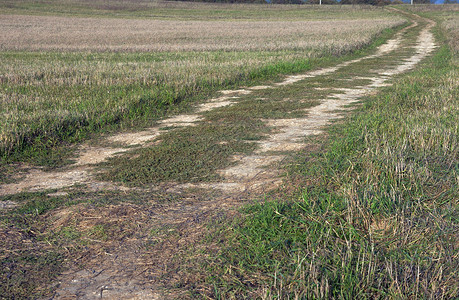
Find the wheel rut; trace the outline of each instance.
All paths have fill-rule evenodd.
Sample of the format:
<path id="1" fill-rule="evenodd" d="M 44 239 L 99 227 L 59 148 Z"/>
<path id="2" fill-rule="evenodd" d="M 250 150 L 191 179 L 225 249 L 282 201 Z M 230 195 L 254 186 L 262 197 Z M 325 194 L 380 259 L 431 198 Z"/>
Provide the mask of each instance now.
<path id="1" fill-rule="evenodd" d="M 292 154 L 306 147 L 305 141 L 308 136 L 321 135 L 328 124 L 342 117 L 363 97 L 377 92 L 378 88 L 390 85 L 393 77 L 413 69 L 418 63 L 434 51 L 435 42 L 431 29 L 435 25 L 433 21 L 412 15 L 412 24 L 400 31 L 391 39 L 377 49 L 374 54 L 341 63 L 335 66 L 286 77 L 283 81 L 264 86 L 247 87 L 242 89 L 221 91 L 221 96 L 196 106 L 193 113 L 179 115 L 160 121 L 157 125 L 139 132 L 123 133 L 107 137 L 104 143 L 110 146 L 98 146 L 82 145 L 74 164 L 61 170 L 50 172 L 37 168 L 30 168 L 17 174 L 24 178 L 16 183 L 0 186 L 0 195 L 55 189 L 65 191 L 77 184 L 87 191 L 114 190 L 129 192 L 133 190 L 148 193 L 155 189 L 177 195 L 181 200 L 165 205 L 157 205 L 149 209 L 133 204 L 123 204 L 116 207 L 105 208 L 80 206 L 59 209 L 48 217 L 56 222 L 72 217 L 82 221 L 102 216 L 124 222 L 124 216 L 131 215 L 138 224 L 146 224 L 145 228 L 175 229 L 182 232 L 178 237 L 170 241 L 163 239 L 146 251 L 144 246 L 152 239 L 151 234 L 145 234 L 129 240 L 121 240 L 111 244 L 107 251 L 94 252 L 71 265 L 69 270 L 60 276 L 54 299 L 162 299 L 164 295 L 165 277 L 169 260 L 190 240 L 196 240 L 204 230 L 205 220 L 221 211 L 228 211 L 282 185 L 282 167 Z M 164 134 L 182 128 L 199 126 L 206 121 L 206 113 L 239 105 L 245 98 L 260 94 L 269 99 L 270 91 L 297 86 L 306 99 L 311 91 L 321 92 L 315 101 L 317 105 L 296 111 L 301 117 L 266 118 L 261 121 L 272 130 L 264 138 L 253 142 L 256 147 L 251 153 L 234 155 L 232 165 L 217 172 L 222 180 L 212 182 L 159 183 L 147 188 L 131 188 L 115 182 L 97 181 L 95 177 L 97 164 L 116 156 L 122 155 L 137 148 L 152 147 L 160 143 Z M 340 81 L 340 87 L 326 82 L 336 83 Z M 87 267 L 81 268 L 82 260 Z"/>

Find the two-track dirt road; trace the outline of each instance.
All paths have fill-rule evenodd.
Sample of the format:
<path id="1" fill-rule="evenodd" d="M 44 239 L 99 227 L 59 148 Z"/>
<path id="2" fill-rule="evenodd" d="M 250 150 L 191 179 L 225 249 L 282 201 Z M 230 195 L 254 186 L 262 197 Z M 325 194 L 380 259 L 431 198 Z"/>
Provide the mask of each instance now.
<path id="1" fill-rule="evenodd" d="M 283 81 L 264 86 L 245 87 L 239 90 L 222 91 L 221 96 L 195 107 L 194 112 L 165 119 L 156 126 L 140 132 L 124 133 L 107 137 L 105 144 L 116 143 L 117 147 L 82 145 L 74 164 L 61 170 L 49 172 L 34 167 L 19 175 L 24 178 L 16 183 L 0 186 L 0 195 L 4 195 L 27 191 L 60 190 L 64 193 L 77 184 L 75 188 L 95 191 L 107 189 L 130 192 L 131 190 L 148 192 L 153 190 L 176 195 L 180 200 L 156 206 L 150 211 L 133 204 L 124 204 L 102 208 L 77 206 L 60 209 L 51 216 L 57 225 L 69 218 L 82 222 L 99 217 L 116 221 L 128 216 L 140 225 L 148 223 L 149 228 L 175 228 L 182 231 L 183 243 L 180 237 L 172 241 L 162 240 L 147 250 L 143 247 L 152 238 L 146 235 L 110 243 L 109 251 L 89 252 L 75 263 L 69 262 L 70 269 L 60 276 L 54 299 L 162 299 L 161 287 L 167 272 L 167 260 L 189 240 L 198 235 L 207 216 L 242 205 L 251 199 L 277 187 L 282 183 L 282 166 L 291 154 L 305 147 L 305 140 L 308 136 L 320 135 L 329 122 L 343 117 L 352 105 L 368 95 L 378 92 L 378 88 L 389 85 L 394 77 L 412 69 L 435 49 L 435 42 L 431 29 L 435 24 L 430 20 L 411 15 L 412 24 L 401 30 L 391 39 L 377 49 L 373 54 L 341 63 L 335 66 L 287 77 Z M 156 147 L 166 132 L 191 127 L 202 127 L 208 113 L 237 107 L 247 101 L 270 101 L 270 93 L 291 88 L 297 90 L 294 99 L 313 99 L 318 104 L 308 108 L 291 109 L 292 117 L 262 118 L 263 123 L 272 130 L 256 143 L 255 150 L 250 153 L 234 155 L 232 166 L 216 171 L 223 180 L 210 182 L 160 183 L 148 187 L 130 188 L 116 182 L 103 182 L 95 179 L 95 166 L 109 158 L 143 147 Z M 286 98 L 279 101 L 292 101 Z"/>

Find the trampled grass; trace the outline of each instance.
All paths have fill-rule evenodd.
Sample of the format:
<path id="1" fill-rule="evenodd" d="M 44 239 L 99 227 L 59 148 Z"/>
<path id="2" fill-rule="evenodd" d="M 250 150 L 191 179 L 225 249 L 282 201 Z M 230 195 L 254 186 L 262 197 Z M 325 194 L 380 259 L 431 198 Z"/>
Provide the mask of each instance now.
<path id="1" fill-rule="evenodd" d="M 2 27 L 7 28 L 1 38 L 0 93 L 0 156 L 4 159 L 34 157 L 63 143 L 81 140 L 89 133 L 113 126 L 117 128 L 149 124 L 179 102 L 186 102 L 198 95 L 203 96 L 221 88 L 307 69 L 314 57 L 343 54 L 362 47 L 383 30 L 401 24 L 401 19 L 379 9 L 313 9 L 313 13 L 305 9 L 302 14 L 292 7 L 282 8 L 278 14 L 272 7 L 259 6 L 253 10 L 237 6 L 176 5 L 156 5 L 150 11 L 166 17 L 157 18 L 153 15 L 145 15 L 143 9 L 111 8 L 105 10 L 99 7 L 106 2 L 72 2 L 67 4 L 29 1 L 1 1 Z M 81 13 L 96 15 L 98 11 L 104 18 L 68 18 Z M 60 16 L 30 16 L 46 13 Z M 328 19 L 339 15 L 341 20 L 333 21 Z M 63 50 L 85 50 L 82 52 L 68 52 Z M 240 13 L 244 21 L 236 20 Z M 183 24 L 184 15 L 189 22 Z M 123 19 L 127 13 L 131 19 Z M 289 20 L 293 13 L 295 21 Z M 99 50 L 109 51 L 100 54 Z"/>
<path id="2" fill-rule="evenodd" d="M 145 147 L 131 152 L 125 155 L 108 160 L 106 171 L 98 177 L 107 180 L 120 181 L 128 185 L 141 186 L 148 184 L 166 182 L 213 182 L 224 178 L 216 172 L 235 164 L 232 156 L 250 153 L 258 146 L 253 142 L 264 138 L 273 130 L 262 120 L 277 118 L 292 118 L 302 116 L 308 113 L 304 110 L 318 104 L 316 98 L 321 92 L 317 92 L 306 98 L 302 92 L 310 86 L 300 83 L 293 86 L 267 91 L 255 91 L 249 95 L 242 96 L 235 104 L 218 110 L 206 112 L 203 120 L 190 127 L 179 128 L 161 135 L 161 142 L 151 147 Z M 268 94 L 270 98 L 262 98 Z M 303 98 L 298 98 L 299 94 Z"/>
<path id="3" fill-rule="evenodd" d="M 207 283 L 214 285 L 212 297 L 222 298 L 241 297 L 273 299 L 304 299 L 327 298 L 363 299 L 372 298 L 456 298 L 459 292 L 458 277 L 458 222 L 457 215 L 458 185 L 458 165 L 459 61 L 451 46 L 442 45 L 436 54 L 411 74 L 402 76 L 393 86 L 385 89 L 380 95 L 369 98 L 360 109 L 345 121 L 330 127 L 328 142 L 316 152 L 299 155 L 290 171 L 292 181 L 297 183 L 303 177 L 303 187 L 299 195 L 292 200 L 279 195 L 279 201 L 250 206 L 243 211 L 243 217 L 230 225 L 223 221 L 222 232 L 215 240 L 223 239 L 225 244 L 217 259 L 209 262 Z M 442 24 L 451 34 L 457 34 L 459 27 Z M 445 42 L 444 29 L 436 29 L 440 42 Z"/>

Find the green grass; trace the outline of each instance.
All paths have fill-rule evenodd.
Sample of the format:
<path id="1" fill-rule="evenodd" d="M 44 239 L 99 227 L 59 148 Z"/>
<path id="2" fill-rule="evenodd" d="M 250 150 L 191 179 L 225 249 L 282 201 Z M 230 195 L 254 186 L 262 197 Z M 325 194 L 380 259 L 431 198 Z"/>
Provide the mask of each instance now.
<path id="1" fill-rule="evenodd" d="M 3 133 L 0 154 L 3 164 L 15 161 L 28 161 L 49 166 L 62 165 L 64 156 L 69 154 L 70 148 L 60 146 L 80 142 L 87 138 L 91 133 L 147 125 L 162 117 L 167 113 L 182 111 L 199 98 L 209 97 L 214 91 L 244 83 L 254 82 L 279 75 L 309 69 L 313 61 L 302 59 L 300 53 L 293 54 L 296 58 L 288 62 L 284 61 L 286 53 L 224 53 L 140 54 L 81 54 L 17 53 L 3 54 L 5 61 L 21 61 L 21 68 L 28 70 L 35 68 L 39 65 L 50 75 L 43 75 L 52 82 L 31 84 L 32 78 L 24 78 L 20 84 L 2 83 L 0 87 L 7 100 L 5 109 L 10 111 L 6 121 L 0 127 Z M 140 78 L 127 82 L 117 82 L 113 84 L 98 83 L 94 84 L 64 82 L 75 80 L 74 72 L 67 74 L 66 69 L 81 65 L 80 61 L 86 62 L 89 73 L 80 75 L 96 82 L 104 78 L 117 81 L 112 74 L 108 75 L 109 70 L 118 64 L 141 60 L 145 74 L 138 70 L 132 76 Z M 152 78 L 148 77 L 152 69 L 145 69 L 159 59 L 163 69 L 170 63 L 183 60 L 190 64 L 195 60 L 200 61 L 205 58 L 207 67 L 194 70 L 183 68 L 165 78 L 156 68 Z M 250 66 L 236 69 L 231 66 L 219 67 L 221 61 L 229 60 L 237 65 L 251 59 L 262 61 L 275 58 L 276 62 L 254 68 Z M 100 73 L 95 73 L 90 69 L 102 63 L 106 66 Z M 195 73 L 190 80 L 185 75 L 189 72 Z M 62 66 L 61 70 L 52 71 L 57 66 Z M 122 70 L 114 76 L 124 76 Z M 148 78 L 147 84 L 142 78 Z M 183 75 L 182 80 L 176 77 Z"/>
<path id="2" fill-rule="evenodd" d="M 223 241 L 215 259 L 208 259 L 205 271 L 207 275 L 204 285 L 215 287 L 207 296 L 221 299 L 232 298 L 304 299 L 327 298 L 361 299 L 374 298 L 454 298 L 459 294 L 458 275 L 458 219 L 457 202 L 459 198 L 458 183 L 458 144 L 459 129 L 457 124 L 459 91 L 458 85 L 459 59 L 448 46 L 442 45 L 434 55 L 413 72 L 403 76 L 377 96 L 369 97 L 358 111 L 329 129 L 327 141 L 317 152 L 299 154 L 289 172 L 292 182 L 303 181 L 301 192 L 294 199 L 278 196 L 278 200 L 249 206 L 242 211 L 242 217 L 218 225 L 219 229 L 210 241 Z M 436 29 L 439 41 L 444 42 L 443 32 Z M 194 295 L 199 296 L 199 288 Z"/>
<path id="3" fill-rule="evenodd" d="M 249 140 L 259 139 L 259 132 L 263 122 L 250 122 L 246 120 L 240 119 L 237 127 L 234 123 L 226 124 L 221 122 L 195 127 L 190 127 L 180 130 L 176 130 L 163 136 L 160 144 L 142 149 L 110 160 L 108 171 L 100 178 L 120 181 L 130 184 L 140 185 L 168 181 L 187 182 L 212 181 L 221 178 L 214 172 L 230 165 L 229 156 L 236 154 L 245 153 L 254 149 L 255 145 L 245 142 Z"/>
<path id="4" fill-rule="evenodd" d="M 42 148 L 62 140 L 77 140 L 86 133 L 108 125 L 115 125 L 125 119 L 131 120 L 142 119 L 155 119 L 163 115 L 166 109 L 198 93 L 202 96 L 225 86 L 231 86 L 243 80 L 257 79 L 297 70 L 306 69 L 309 65 L 308 61 L 300 60 L 290 64 L 281 61 L 281 54 L 255 53 L 212 53 L 196 54 L 192 53 L 160 54 L 97 54 L 3 53 L 4 61 L 21 62 L 19 68 L 26 73 L 15 80 L 19 83 L 5 82 L 0 86 L 8 100 L 16 103 L 15 107 L 9 107 L 12 115 L 4 126 L 5 138 L 2 142 L 1 156 L 18 154 L 31 145 Z M 161 61 L 162 68 L 177 61 L 184 61 L 192 66 L 193 60 L 200 61 L 205 58 L 210 68 L 196 72 L 197 80 L 193 80 L 166 77 L 155 69 L 155 75 L 146 69 L 157 61 Z M 229 67 L 218 67 L 222 61 L 229 60 L 236 63 L 252 59 L 263 59 L 263 56 L 278 56 L 278 63 L 253 70 L 249 68 L 234 70 Z M 120 70 L 112 75 L 108 73 L 118 64 L 127 64 L 141 61 L 142 67 L 134 72 L 129 72 L 131 77 L 140 77 L 125 82 L 126 70 Z M 43 70 L 42 75 L 28 74 L 34 68 Z M 213 76 L 215 71 L 227 73 L 227 77 Z M 78 67 L 80 71 L 68 73 L 65 69 Z M 93 69 L 102 64 L 105 66 L 95 73 Z M 181 73 L 194 71 L 184 69 Z M 104 78 L 114 83 L 105 83 Z M 56 117 L 63 120 L 56 123 Z M 149 75 L 154 77 L 144 81 Z M 146 74 L 139 73 L 146 70 Z M 40 82 L 44 78 L 44 84 Z"/>
<path id="5" fill-rule="evenodd" d="M 234 101 L 237 102 L 230 106 L 207 112 L 203 115 L 205 119 L 191 127 L 181 128 L 167 128 L 171 130 L 161 135 L 161 142 L 152 146 L 142 148 L 121 156 L 110 159 L 103 167 L 107 170 L 99 177 L 104 180 L 113 180 L 120 181 L 129 185 L 141 186 L 145 184 L 158 183 L 167 181 L 182 182 L 200 182 L 222 180 L 216 172 L 237 163 L 231 159 L 234 155 L 251 153 L 257 147 L 253 142 L 263 139 L 272 131 L 262 119 L 287 118 L 294 118 L 306 115 L 305 109 L 312 107 L 318 103 L 317 99 L 323 92 L 311 92 L 306 98 L 303 91 L 308 88 L 307 84 L 298 83 L 288 88 L 267 89 L 272 93 L 268 98 L 260 99 L 260 97 L 267 96 L 267 91 L 255 91 Z"/>

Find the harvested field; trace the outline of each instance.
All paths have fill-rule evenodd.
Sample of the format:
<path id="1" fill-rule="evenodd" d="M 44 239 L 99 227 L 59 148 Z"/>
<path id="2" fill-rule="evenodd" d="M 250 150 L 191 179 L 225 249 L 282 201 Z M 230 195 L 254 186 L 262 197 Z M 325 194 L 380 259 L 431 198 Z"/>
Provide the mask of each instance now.
<path id="1" fill-rule="evenodd" d="M 0 38 L 0 50 L 65 51 L 134 51 L 142 52 L 159 51 L 267 51 L 302 50 L 313 53 L 326 51 L 339 54 L 357 48 L 369 42 L 372 37 L 386 28 L 398 25 L 402 22 L 401 18 L 344 20 L 299 21 L 194 21 L 115 19 L 99 18 L 80 18 L 4 15 L 0 15 L 0 26 L 4 29 Z"/>

